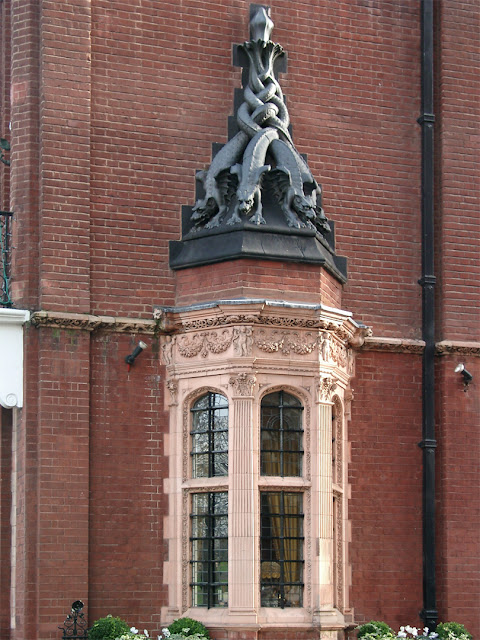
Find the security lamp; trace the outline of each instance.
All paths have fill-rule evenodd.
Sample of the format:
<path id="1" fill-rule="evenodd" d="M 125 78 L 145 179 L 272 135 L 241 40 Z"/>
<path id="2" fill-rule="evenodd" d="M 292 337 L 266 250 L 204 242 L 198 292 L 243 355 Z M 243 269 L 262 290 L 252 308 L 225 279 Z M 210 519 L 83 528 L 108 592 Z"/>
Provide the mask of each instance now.
<path id="1" fill-rule="evenodd" d="M 462 377 L 463 377 L 464 391 L 466 392 L 468 388 L 468 385 L 472 382 L 473 378 L 473 375 L 467 371 L 464 364 L 462 363 L 461 363 L 456 366 L 455 370 L 455 373 L 461 373 Z"/>
<path id="2" fill-rule="evenodd" d="M 135 348 L 133 352 L 125 357 L 125 362 L 126 362 L 128 366 L 128 370 L 129 372 L 131 366 L 133 365 L 135 360 L 142 351 L 146 348 L 147 348 L 147 344 L 143 341 L 139 341 L 138 345 Z"/>

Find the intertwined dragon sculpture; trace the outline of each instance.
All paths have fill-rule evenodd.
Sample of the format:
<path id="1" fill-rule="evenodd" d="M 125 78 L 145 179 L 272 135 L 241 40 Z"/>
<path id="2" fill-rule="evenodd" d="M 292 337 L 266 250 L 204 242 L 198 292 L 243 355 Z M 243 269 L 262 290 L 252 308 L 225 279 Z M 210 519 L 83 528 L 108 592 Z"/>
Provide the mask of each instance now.
<path id="1" fill-rule="evenodd" d="M 283 48 L 270 40 L 273 24 L 268 7 L 256 5 L 250 24 L 250 40 L 239 46 L 249 60 L 248 83 L 243 92 L 243 102 L 237 110 L 238 133 L 227 142 L 216 155 L 207 171 L 197 173 L 197 179 L 201 181 L 205 195 L 194 204 L 191 219 L 194 231 L 202 228 L 211 229 L 219 226 L 228 214 L 227 225 L 240 224 L 244 218 L 255 225 L 267 224 L 262 212 L 262 189 L 268 187 L 281 208 L 288 226 L 292 228 L 310 228 L 324 235 L 331 230 L 321 205 L 321 188 L 314 179 L 307 164 L 295 148 L 289 130 L 290 119 L 281 88 L 275 76 L 274 68 L 275 62 L 284 52 Z"/>

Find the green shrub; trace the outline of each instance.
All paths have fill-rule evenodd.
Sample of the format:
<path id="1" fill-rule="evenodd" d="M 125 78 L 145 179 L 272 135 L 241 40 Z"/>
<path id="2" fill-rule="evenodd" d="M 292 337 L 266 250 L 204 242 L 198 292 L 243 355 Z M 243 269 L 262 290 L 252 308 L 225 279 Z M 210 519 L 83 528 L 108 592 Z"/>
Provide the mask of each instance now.
<path id="1" fill-rule="evenodd" d="M 126 622 L 120 618 L 109 615 L 107 617 L 101 618 L 94 622 L 88 633 L 89 640 L 114 640 L 124 633 L 128 632 L 130 628 Z"/>
<path id="2" fill-rule="evenodd" d="M 362 625 L 357 628 L 358 638 L 360 639 L 367 635 L 371 637 L 376 637 L 380 639 L 384 637 L 394 637 L 394 633 L 390 626 L 384 622 L 380 621 L 371 621 Z"/>
<path id="3" fill-rule="evenodd" d="M 473 640 L 473 637 L 466 629 L 462 624 L 454 622 L 449 622 L 445 623 L 441 623 L 437 625 L 436 632 L 440 640 Z"/>
<path id="4" fill-rule="evenodd" d="M 203 634 L 207 640 L 210 638 L 209 633 L 205 626 L 201 623 L 195 620 L 190 618 L 185 617 L 176 620 L 167 627 L 171 634 L 177 633 L 182 634 L 186 637 L 192 636 L 196 634 Z M 183 630 L 188 628 L 187 633 Z"/>

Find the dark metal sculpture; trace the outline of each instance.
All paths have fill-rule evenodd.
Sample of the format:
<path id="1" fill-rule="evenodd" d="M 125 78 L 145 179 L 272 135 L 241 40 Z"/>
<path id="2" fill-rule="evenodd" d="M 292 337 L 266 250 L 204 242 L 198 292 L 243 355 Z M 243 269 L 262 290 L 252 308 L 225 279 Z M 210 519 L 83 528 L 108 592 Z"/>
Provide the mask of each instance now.
<path id="1" fill-rule="evenodd" d="M 196 175 L 205 193 L 194 205 L 191 218 L 193 232 L 200 229 L 213 229 L 224 223 L 230 226 L 247 222 L 262 226 L 267 223 L 263 213 L 264 195 L 268 190 L 282 212 L 287 226 L 295 229 L 308 228 L 325 235 L 331 231 L 321 205 L 321 189 L 313 177 L 306 163 L 294 146 L 289 129 L 289 115 L 280 86 L 275 76 L 275 64 L 278 58 L 284 55 L 284 48 L 270 40 L 273 24 L 268 6 L 252 5 L 250 25 L 250 40 L 238 47 L 248 60 L 248 81 L 243 91 L 243 101 L 237 110 L 236 121 L 239 130 L 216 155 L 208 169 Z"/>
<path id="2" fill-rule="evenodd" d="M 233 48 L 233 64 L 242 68 L 242 89 L 235 90 L 234 114 L 229 120 L 229 139 L 225 145 L 213 145 L 213 159 L 209 167 L 197 173 L 197 194 L 194 206 L 183 206 L 182 211 L 182 239 L 170 241 L 170 267 L 176 270 L 244 258 L 314 264 L 322 266 L 341 283 L 346 282 L 347 268 L 346 259 L 335 254 L 334 223 L 326 219 L 322 206 L 322 190 L 312 175 L 306 160 L 296 149 L 291 136 L 289 112 L 276 75 L 286 71 L 286 54 L 280 45 L 270 40 L 273 26 L 268 5 L 251 4 L 250 9 L 250 40 Z"/>
<path id="3" fill-rule="evenodd" d="M 82 611 L 84 605 L 82 601 L 78 600 L 73 602 L 71 608 L 71 613 L 68 614 L 63 626 L 58 628 L 63 631 L 62 640 L 73 640 L 88 639 L 88 627 L 87 622 Z"/>

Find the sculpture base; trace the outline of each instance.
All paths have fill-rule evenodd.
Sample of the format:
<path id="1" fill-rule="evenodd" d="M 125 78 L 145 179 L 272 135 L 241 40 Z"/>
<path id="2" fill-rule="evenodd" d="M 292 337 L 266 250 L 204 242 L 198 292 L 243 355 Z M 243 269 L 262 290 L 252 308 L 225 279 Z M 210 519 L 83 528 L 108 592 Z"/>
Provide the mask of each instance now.
<path id="1" fill-rule="evenodd" d="M 246 223 L 239 229 L 191 233 L 181 241 L 170 241 L 170 267 L 175 270 L 244 258 L 314 264 L 322 266 L 342 284 L 347 281 L 347 271 L 346 258 L 337 256 L 326 239 L 309 229 L 276 229 Z"/>

